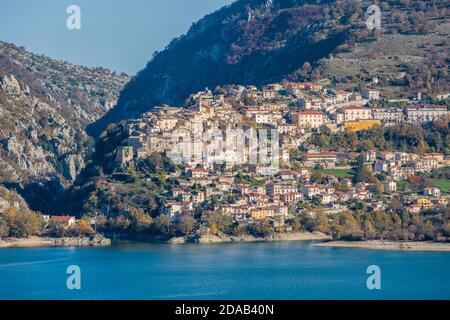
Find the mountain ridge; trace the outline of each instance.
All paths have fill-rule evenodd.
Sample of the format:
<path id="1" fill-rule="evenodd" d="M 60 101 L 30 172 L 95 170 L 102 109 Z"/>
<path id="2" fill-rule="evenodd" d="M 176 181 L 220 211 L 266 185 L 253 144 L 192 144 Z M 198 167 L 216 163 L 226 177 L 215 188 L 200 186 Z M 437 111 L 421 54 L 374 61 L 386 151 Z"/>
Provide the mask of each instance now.
<path id="1" fill-rule="evenodd" d="M 369 16 L 366 9 L 374 3 L 367 1 L 346 0 L 342 1 L 319 0 L 315 1 L 301 0 L 274 0 L 269 7 L 266 0 L 239 0 L 208 15 L 193 25 L 186 34 L 174 39 L 163 51 L 155 53 L 145 68 L 138 73 L 125 87 L 120 96 L 117 106 L 108 112 L 106 116 L 89 127 L 88 132 L 97 137 L 109 123 L 140 116 L 144 112 L 159 104 L 181 105 L 189 95 L 205 88 L 228 84 L 259 85 L 283 79 L 299 80 L 331 76 L 319 73 L 325 68 L 316 68 L 321 60 L 328 59 L 338 52 L 352 51 L 356 44 L 378 41 L 383 34 L 429 34 L 433 32 L 435 23 L 448 18 L 448 11 L 446 1 L 421 1 L 393 0 L 378 2 L 382 14 L 383 30 L 367 30 L 366 21 Z M 304 73 L 304 65 L 311 68 Z"/>

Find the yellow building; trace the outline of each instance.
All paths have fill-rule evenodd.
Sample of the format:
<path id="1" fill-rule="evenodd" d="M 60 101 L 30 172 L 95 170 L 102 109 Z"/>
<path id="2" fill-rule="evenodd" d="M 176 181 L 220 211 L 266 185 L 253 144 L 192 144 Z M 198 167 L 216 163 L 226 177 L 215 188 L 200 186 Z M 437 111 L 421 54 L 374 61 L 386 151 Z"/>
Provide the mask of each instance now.
<path id="1" fill-rule="evenodd" d="M 431 201 L 429 199 L 425 198 L 419 198 L 415 200 L 415 204 L 419 206 L 423 209 L 429 209 L 433 207 L 433 205 Z"/>
<path id="2" fill-rule="evenodd" d="M 251 210 L 251 217 L 255 220 L 260 220 L 265 219 L 265 218 L 274 216 L 274 210 L 271 208 L 259 208 Z"/>
<path id="3" fill-rule="evenodd" d="M 361 121 L 346 122 L 344 126 L 348 131 L 352 132 L 356 132 L 373 128 L 373 127 L 381 125 L 381 121 L 379 120 L 359 120 Z"/>

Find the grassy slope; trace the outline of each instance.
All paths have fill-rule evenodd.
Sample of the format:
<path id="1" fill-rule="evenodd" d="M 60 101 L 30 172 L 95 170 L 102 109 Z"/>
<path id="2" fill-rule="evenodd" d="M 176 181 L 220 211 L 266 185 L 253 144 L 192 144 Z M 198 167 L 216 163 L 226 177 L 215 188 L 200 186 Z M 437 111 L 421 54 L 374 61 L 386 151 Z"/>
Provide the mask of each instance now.
<path id="1" fill-rule="evenodd" d="M 437 187 L 441 189 L 442 191 L 446 193 L 450 193 L 450 181 L 445 179 L 432 179 L 432 183 Z"/>
<path id="2" fill-rule="evenodd" d="M 324 73 L 329 76 L 335 76 L 339 79 L 343 79 L 348 77 L 352 77 L 352 81 L 348 83 L 339 83 L 337 86 L 344 89 L 355 88 L 355 81 L 362 85 L 366 84 L 368 80 L 374 77 L 394 77 L 404 70 L 401 64 L 405 63 L 410 66 L 418 65 L 423 61 L 425 56 L 433 52 L 450 52 L 450 46 L 449 41 L 445 46 L 439 45 L 445 40 L 450 38 L 450 22 L 438 25 L 436 32 L 426 35 L 385 34 L 379 41 L 360 43 L 349 52 L 336 54 L 332 59 L 323 59 L 321 62 L 321 67 Z M 402 86 L 380 87 L 383 95 L 392 98 L 403 98 L 408 96 L 409 92 Z M 397 56 L 400 59 L 388 59 L 393 56 Z M 361 76 L 364 79 L 356 79 Z"/>
<path id="3" fill-rule="evenodd" d="M 324 174 L 327 174 L 334 175 L 338 177 L 345 178 L 350 178 L 354 175 L 354 171 L 351 169 L 324 169 L 320 171 Z"/>

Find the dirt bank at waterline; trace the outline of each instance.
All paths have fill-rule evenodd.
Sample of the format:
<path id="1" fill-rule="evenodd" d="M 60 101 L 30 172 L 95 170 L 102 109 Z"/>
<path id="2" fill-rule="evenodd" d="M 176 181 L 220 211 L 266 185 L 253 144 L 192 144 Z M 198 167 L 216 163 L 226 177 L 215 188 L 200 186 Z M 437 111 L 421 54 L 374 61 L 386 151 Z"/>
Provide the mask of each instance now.
<path id="1" fill-rule="evenodd" d="M 318 240 L 329 240 L 330 238 L 324 234 L 319 232 L 294 232 L 290 233 L 279 233 L 266 237 L 256 237 L 249 235 L 236 236 L 222 235 L 207 235 L 199 236 L 183 237 L 171 238 L 168 242 L 173 244 L 190 242 L 191 243 L 205 244 L 214 243 L 223 243 L 256 242 L 285 241 L 295 241 Z"/>
<path id="2" fill-rule="evenodd" d="M 18 248 L 43 247 L 66 246 L 81 246 L 85 247 L 90 246 L 108 246 L 111 244 L 111 240 L 100 235 L 96 235 L 91 237 L 64 237 L 60 238 L 46 237 L 39 237 L 17 238 L 7 238 L 0 241 L 0 248 Z"/>
<path id="3" fill-rule="evenodd" d="M 450 252 L 450 243 L 429 242 L 395 241 L 372 240 L 368 241 L 331 241 L 314 244 L 315 246 L 330 247 L 337 247 L 360 248 L 368 249 L 389 250 L 394 250 L 417 251 L 439 251 Z"/>

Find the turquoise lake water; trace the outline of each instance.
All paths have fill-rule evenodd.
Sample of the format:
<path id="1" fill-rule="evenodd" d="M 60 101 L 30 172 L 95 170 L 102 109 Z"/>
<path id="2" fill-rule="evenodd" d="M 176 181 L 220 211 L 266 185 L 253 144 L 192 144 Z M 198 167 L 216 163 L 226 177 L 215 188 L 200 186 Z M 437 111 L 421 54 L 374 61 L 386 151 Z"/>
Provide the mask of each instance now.
<path id="1" fill-rule="evenodd" d="M 0 299 L 450 299 L 450 253 L 438 252 L 414 252 L 316 247 L 310 242 L 274 242 L 268 243 L 224 244 L 216 245 L 170 245 L 118 243 L 106 248 L 64 248 L 0 249 Z M 378 265 L 381 269 L 381 290 L 368 290 L 366 283 L 368 276 L 365 271 L 369 265 Z M 67 279 L 66 268 L 71 265 L 78 265 L 81 271 L 81 290 L 68 290 L 66 283 Z"/>

